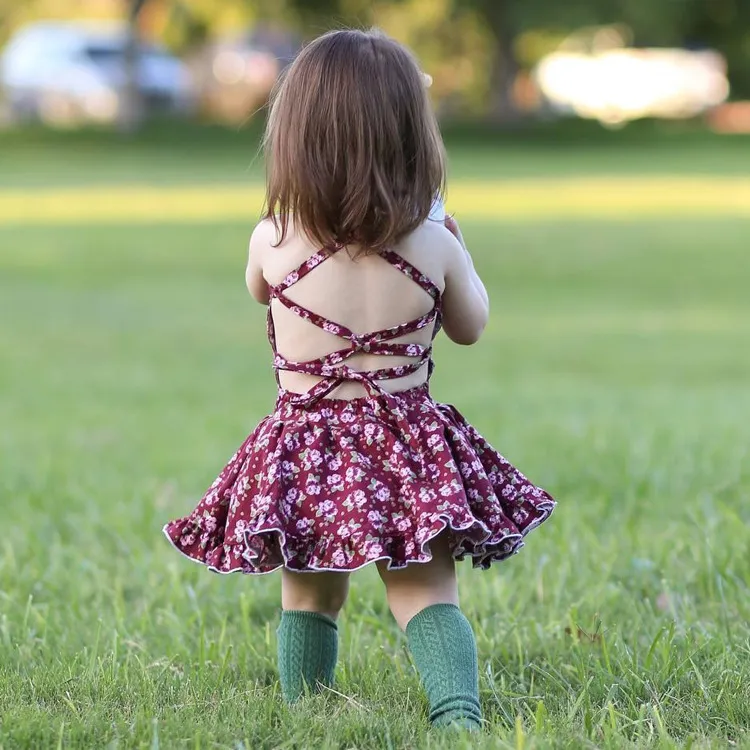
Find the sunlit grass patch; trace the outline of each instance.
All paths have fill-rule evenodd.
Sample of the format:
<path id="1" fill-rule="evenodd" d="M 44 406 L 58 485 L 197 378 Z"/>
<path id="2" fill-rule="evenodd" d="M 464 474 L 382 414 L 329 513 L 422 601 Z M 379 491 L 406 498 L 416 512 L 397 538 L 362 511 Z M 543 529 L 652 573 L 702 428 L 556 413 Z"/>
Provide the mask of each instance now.
<path id="1" fill-rule="evenodd" d="M 750 216 L 750 178 L 674 176 L 635 177 L 616 176 L 482 181 L 455 180 L 449 184 L 448 209 L 461 217 L 479 219 L 510 219 L 528 221 L 571 219 L 633 219 L 650 217 L 715 216 Z M 128 221 L 149 223 L 168 222 L 200 222 L 250 220 L 258 215 L 263 203 L 263 188 L 257 184 L 218 184 L 186 187 L 137 185 L 117 186 L 110 185 L 26 190 L 0 189 L 0 224 L 104 224 Z"/>

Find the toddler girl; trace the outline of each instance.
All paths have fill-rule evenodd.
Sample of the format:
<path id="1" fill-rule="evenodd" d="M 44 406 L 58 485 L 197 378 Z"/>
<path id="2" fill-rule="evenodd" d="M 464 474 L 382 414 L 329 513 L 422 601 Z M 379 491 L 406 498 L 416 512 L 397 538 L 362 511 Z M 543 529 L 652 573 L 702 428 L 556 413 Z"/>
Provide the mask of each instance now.
<path id="1" fill-rule="evenodd" d="M 281 692 L 289 702 L 333 680 L 337 656 L 337 619 L 346 599 L 350 572 L 374 562 L 384 583 L 391 612 L 402 629 L 428 696 L 431 722 L 477 728 L 481 723 L 476 646 L 471 626 L 458 607 L 455 561 L 468 557 L 483 570 L 518 551 L 525 534 L 548 517 L 555 501 L 500 456 L 452 406 L 435 402 L 428 391 L 433 340 L 441 328 L 457 344 L 477 342 L 488 320 L 488 299 L 455 220 L 430 218 L 431 207 L 444 188 L 444 148 L 418 65 L 408 50 L 381 33 L 345 30 L 325 34 L 303 50 L 277 87 L 270 112 L 265 142 L 268 169 L 266 214 L 251 237 L 245 283 L 254 298 L 268 307 L 268 331 L 279 390 L 275 409 L 248 437 L 190 515 L 167 524 L 164 531 L 179 551 L 215 571 L 259 574 L 282 570 L 282 613 L 277 635 Z"/>

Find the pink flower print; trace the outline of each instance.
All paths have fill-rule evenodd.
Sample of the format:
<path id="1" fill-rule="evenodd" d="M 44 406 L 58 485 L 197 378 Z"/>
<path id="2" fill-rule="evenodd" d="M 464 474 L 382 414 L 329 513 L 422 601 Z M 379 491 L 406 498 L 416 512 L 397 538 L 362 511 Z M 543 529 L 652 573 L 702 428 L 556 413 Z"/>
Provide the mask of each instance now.
<path id="1" fill-rule="evenodd" d="M 408 531 L 411 526 L 411 521 L 407 518 L 403 518 L 398 520 L 396 524 L 397 531 L 403 532 Z"/>
<path id="2" fill-rule="evenodd" d="M 383 547 L 379 542 L 375 541 L 369 541 L 365 543 L 364 554 L 367 559 L 371 559 L 381 557 L 383 554 Z"/>
<path id="3" fill-rule="evenodd" d="M 339 364 L 344 361 L 346 357 L 344 353 L 339 352 L 335 352 L 328 355 L 327 359 L 328 359 L 329 363 L 334 364 Z"/>
<path id="4" fill-rule="evenodd" d="M 268 512 L 271 504 L 271 497 L 267 495 L 258 495 L 255 499 L 253 507 L 253 511 L 259 514 Z"/>
<path id="5" fill-rule="evenodd" d="M 340 469 L 342 465 L 342 460 L 338 455 L 328 460 L 328 466 L 329 470 L 336 471 Z"/>
<path id="6" fill-rule="evenodd" d="M 249 526 L 247 522 L 243 520 L 238 520 L 235 526 L 234 537 L 237 542 L 243 542 L 245 532 L 249 530 Z"/>
<path id="7" fill-rule="evenodd" d="M 295 488 L 291 488 L 287 491 L 285 499 L 290 504 L 294 504 L 297 499 L 300 495 L 299 490 Z"/>
<path id="8" fill-rule="evenodd" d="M 282 475 L 286 478 L 292 478 L 295 474 L 299 472 L 298 467 L 292 462 L 287 460 L 282 462 Z"/>
<path id="9" fill-rule="evenodd" d="M 320 494 L 322 490 L 322 486 L 316 478 L 309 477 L 305 489 L 307 494 L 312 496 L 316 496 Z"/>
<path id="10" fill-rule="evenodd" d="M 342 477 L 338 474 L 332 474 L 327 477 L 327 483 L 330 485 L 336 485 L 341 483 L 342 481 Z"/>
<path id="11" fill-rule="evenodd" d="M 298 435 L 294 433 L 286 433 L 284 436 L 284 443 L 286 450 L 293 451 L 299 448 L 300 439 Z"/>
<path id="12" fill-rule="evenodd" d="M 307 518 L 303 518 L 298 520 L 295 526 L 296 530 L 303 535 L 307 535 L 313 527 L 314 523 L 313 523 L 312 519 Z"/>
<path id="13" fill-rule="evenodd" d="M 318 515 L 324 514 L 334 509 L 334 503 L 330 500 L 326 500 L 319 504 L 318 509 Z"/>
<path id="14" fill-rule="evenodd" d="M 443 447 L 441 444 L 441 438 L 438 434 L 433 434 L 428 437 L 427 444 L 432 450 L 442 451 Z"/>
<path id="15" fill-rule="evenodd" d="M 432 500 L 435 496 L 434 490 L 422 487 L 419 492 L 419 501 L 426 503 Z"/>
<path id="16" fill-rule="evenodd" d="M 190 546 L 194 544 L 196 540 L 195 534 L 190 533 L 182 536 L 180 542 L 186 546 Z"/>
<path id="17" fill-rule="evenodd" d="M 203 525 L 206 531 L 210 533 L 215 531 L 217 527 L 217 523 L 216 519 L 212 516 L 206 516 L 203 520 Z"/>
<path id="18" fill-rule="evenodd" d="M 327 332 L 334 335 L 339 336 L 341 333 L 341 328 L 336 324 L 331 322 L 327 322 L 323 324 L 322 329 Z"/>
<path id="19" fill-rule="evenodd" d="M 331 561 L 335 567 L 341 568 L 345 566 L 347 561 L 344 553 L 342 549 L 338 549 L 332 554 Z"/>
<path id="20" fill-rule="evenodd" d="M 382 524 L 382 519 L 380 513 L 376 511 L 369 511 L 367 517 L 368 521 L 378 527 Z"/>
<path id="21" fill-rule="evenodd" d="M 390 499 L 391 495 L 390 491 L 384 486 L 380 486 L 375 493 L 375 497 L 379 502 L 384 502 Z"/>
<path id="22" fill-rule="evenodd" d="M 312 466 L 317 468 L 321 465 L 323 461 L 323 457 L 321 452 L 317 449 L 313 449 L 309 451 L 309 460 Z"/>
<path id="23" fill-rule="evenodd" d="M 353 499 L 355 504 L 357 508 L 362 508 L 367 502 L 367 496 L 364 491 L 360 490 L 356 490 L 353 494 Z"/>

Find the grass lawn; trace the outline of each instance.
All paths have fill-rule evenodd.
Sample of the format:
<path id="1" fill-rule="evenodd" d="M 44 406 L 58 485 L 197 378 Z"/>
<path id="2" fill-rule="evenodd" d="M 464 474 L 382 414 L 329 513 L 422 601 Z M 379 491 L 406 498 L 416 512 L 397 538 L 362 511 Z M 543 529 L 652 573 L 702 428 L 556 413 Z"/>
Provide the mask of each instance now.
<path id="1" fill-rule="evenodd" d="M 110 139 L 35 135 L 0 140 L 0 442 L 0 748 L 199 748 L 292 749 L 750 747 L 750 282 L 747 142 L 681 137 L 657 141 L 614 134 L 591 143 L 454 143 L 452 180 L 458 195 L 472 181 L 519 193 L 518 210 L 465 211 L 464 232 L 492 296 L 492 321 L 481 344 L 467 350 L 439 340 L 434 395 L 457 406 L 507 457 L 560 500 L 552 520 L 531 535 L 521 555 L 484 573 L 461 565 L 462 604 L 477 633 L 486 734 L 463 741 L 428 731 L 423 694 L 373 568 L 356 573 L 343 619 L 336 691 L 289 710 L 281 701 L 275 669 L 275 632 L 280 606 L 278 577 L 217 577 L 178 556 L 160 535 L 162 523 L 189 510 L 274 399 L 262 311 L 243 290 L 244 250 L 257 205 L 192 222 L 189 203 L 161 218 L 121 204 L 100 222 L 36 220 L 33 207 L 22 222 L 2 207 L 43 190 L 85 189 L 84 197 L 128 183 L 165 191 L 190 187 L 211 193 L 260 178 L 240 137 L 160 136 L 119 146 Z M 620 217 L 608 215 L 595 188 L 565 197 L 570 178 L 597 178 L 647 191 L 656 175 L 688 187 L 693 176 L 728 191 L 727 210 L 701 215 L 658 193 Z M 558 197 L 571 205 L 569 217 L 548 209 Z M 541 193 L 522 193 L 528 178 L 548 185 Z"/>

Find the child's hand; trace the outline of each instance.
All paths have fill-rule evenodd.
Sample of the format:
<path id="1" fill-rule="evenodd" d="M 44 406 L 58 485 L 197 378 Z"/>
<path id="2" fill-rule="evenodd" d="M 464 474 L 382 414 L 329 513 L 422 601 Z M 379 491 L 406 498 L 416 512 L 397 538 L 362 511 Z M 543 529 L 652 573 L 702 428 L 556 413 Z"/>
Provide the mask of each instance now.
<path id="1" fill-rule="evenodd" d="M 450 216 L 446 216 L 444 222 L 445 226 L 457 239 L 460 238 L 460 230 L 457 223 L 454 218 Z"/>
<path id="2" fill-rule="evenodd" d="M 463 238 L 460 228 L 458 224 L 454 218 L 450 216 L 446 216 L 444 223 L 445 227 L 451 232 L 466 250 L 466 245 Z"/>

